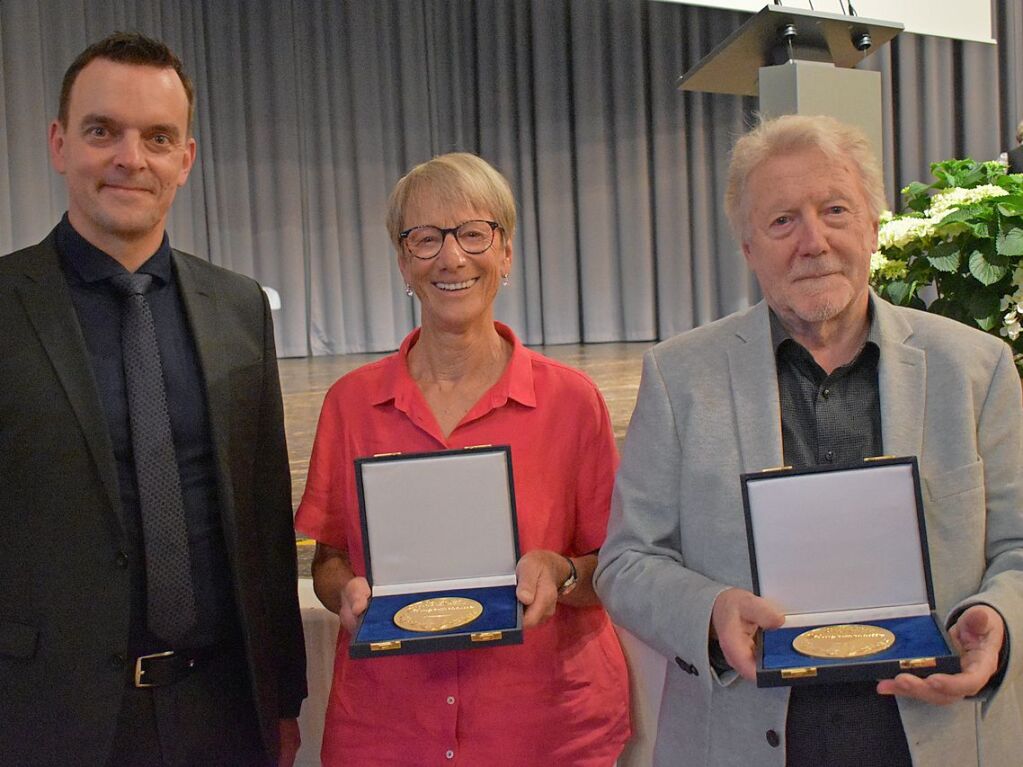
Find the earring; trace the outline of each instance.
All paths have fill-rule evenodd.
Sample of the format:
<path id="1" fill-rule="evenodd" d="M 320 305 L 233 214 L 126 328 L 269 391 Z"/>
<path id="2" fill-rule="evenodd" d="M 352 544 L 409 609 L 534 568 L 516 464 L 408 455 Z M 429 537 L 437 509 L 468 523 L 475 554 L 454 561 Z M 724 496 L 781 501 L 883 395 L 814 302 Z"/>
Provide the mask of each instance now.
<path id="1" fill-rule="evenodd" d="M 414 292 L 410 284 L 411 283 L 406 283 L 405 286 L 405 292 L 408 297 L 412 297 L 414 294 Z"/>
<path id="2" fill-rule="evenodd" d="M 506 273 L 501 275 L 502 281 L 502 286 L 506 287 L 509 286 L 509 274 Z"/>

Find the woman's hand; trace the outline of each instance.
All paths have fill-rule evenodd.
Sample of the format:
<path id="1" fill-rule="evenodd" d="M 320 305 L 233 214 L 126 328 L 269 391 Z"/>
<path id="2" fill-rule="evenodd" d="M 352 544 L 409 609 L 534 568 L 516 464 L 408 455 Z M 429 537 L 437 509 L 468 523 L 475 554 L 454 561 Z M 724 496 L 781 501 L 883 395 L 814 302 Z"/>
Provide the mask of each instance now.
<path id="1" fill-rule="evenodd" d="M 555 552 L 546 550 L 534 550 L 523 555 L 517 564 L 516 571 L 517 582 L 516 597 L 526 608 L 523 618 L 523 628 L 529 628 L 542 625 L 554 615 L 557 606 L 559 586 L 569 577 L 570 567 L 565 557 Z"/>
<path id="2" fill-rule="evenodd" d="M 347 553 L 317 541 L 312 567 L 314 591 L 325 607 L 339 616 L 344 629 L 353 636 L 360 617 L 367 609 L 371 591 L 367 581 L 364 577 L 356 576 L 352 570 Z"/>
<path id="3" fill-rule="evenodd" d="M 341 602 L 338 614 L 342 625 L 349 635 L 354 636 L 360 617 L 367 609 L 371 592 L 368 582 L 365 577 L 353 576 L 341 590 Z"/>

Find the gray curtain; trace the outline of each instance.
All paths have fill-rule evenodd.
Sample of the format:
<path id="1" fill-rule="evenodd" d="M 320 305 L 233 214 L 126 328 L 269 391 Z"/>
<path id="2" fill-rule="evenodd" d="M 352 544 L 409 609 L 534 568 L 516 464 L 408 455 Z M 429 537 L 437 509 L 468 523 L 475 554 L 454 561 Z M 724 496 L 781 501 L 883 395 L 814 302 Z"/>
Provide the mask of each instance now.
<path id="1" fill-rule="evenodd" d="M 66 65 L 87 43 L 115 29 L 137 29 L 163 38 L 179 53 L 197 82 L 199 160 L 171 215 L 171 242 L 279 290 L 284 308 L 276 315 L 279 352 L 287 356 L 391 350 L 417 321 L 416 304 L 405 296 L 383 222 L 389 188 L 409 166 L 451 149 L 478 152 L 506 173 L 521 210 L 512 283 L 498 298 L 497 314 L 529 344 L 661 339 L 750 304 L 758 292 L 728 232 L 720 202 L 729 146 L 751 121 L 755 99 L 677 92 L 675 79 L 746 19 L 744 14 L 644 0 L 0 0 L 0 253 L 41 240 L 66 207 L 62 180 L 49 169 L 45 137 Z M 998 46 L 905 35 L 864 64 L 883 73 L 889 197 L 909 181 L 926 177 L 929 162 L 956 155 L 990 159 L 1008 145 L 1023 108 L 1023 12 L 1018 3 L 995 2 Z"/>

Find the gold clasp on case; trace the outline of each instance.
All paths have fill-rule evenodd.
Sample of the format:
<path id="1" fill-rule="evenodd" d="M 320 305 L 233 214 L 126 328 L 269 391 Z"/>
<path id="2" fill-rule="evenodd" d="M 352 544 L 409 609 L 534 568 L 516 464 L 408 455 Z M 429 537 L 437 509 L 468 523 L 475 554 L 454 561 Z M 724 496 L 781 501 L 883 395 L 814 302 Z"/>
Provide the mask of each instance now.
<path id="1" fill-rule="evenodd" d="M 793 467 L 789 465 L 782 465 L 784 466 L 773 467 L 761 469 L 759 473 L 766 473 L 788 471 L 792 470 Z"/>
<path id="2" fill-rule="evenodd" d="M 371 652 L 382 651 L 387 651 L 400 649 L 401 645 L 401 641 L 395 640 L 390 641 L 386 641 L 371 643 L 370 648 Z"/>
<path id="3" fill-rule="evenodd" d="M 812 678 L 817 676 L 817 667 L 800 667 L 796 668 L 781 669 L 781 679 L 791 679 Z"/>
<path id="4" fill-rule="evenodd" d="M 471 642 L 486 642 L 500 640 L 504 634 L 500 631 L 487 631 L 485 632 L 475 632 L 470 635 Z"/>
<path id="5" fill-rule="evenodd" d="M 903 659 L 899 661 L 900 669 L 906 670 L 926 668 L 932 668 L 937 665 L 936 658 L 932 657 L 926 658 Z"/>
<path id="6" fill-rule="evenodd" d="M 893 455 L 881 455 L 877 456 L 867 457 L 863 459 L 865 463 L 866 462 L 890 460 L 897 457 Z"/>
<path id="7" fill-rule="evenodd" d="M 394 456 L 398 456 L 402 454 L 399 450 L 398 452 L 390 452 L 374 454 L 373 455 L 374 458 L 389 457 Z"/>

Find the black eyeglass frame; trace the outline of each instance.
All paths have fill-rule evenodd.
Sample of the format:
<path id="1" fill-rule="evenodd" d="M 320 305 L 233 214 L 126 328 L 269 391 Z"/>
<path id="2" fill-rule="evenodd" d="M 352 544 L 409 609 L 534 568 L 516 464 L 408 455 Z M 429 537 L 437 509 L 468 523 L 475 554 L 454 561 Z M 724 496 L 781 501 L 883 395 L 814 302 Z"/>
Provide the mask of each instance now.
<path id="1" fill-rule="evenodd" d="M 493 246 L 495 232 L 500 228 L 503 232 L 503 227 L 498 222 L 484 219 L 472 219 L 461 222 L 457 227 L 445 228 L 430 225 L 418 225 L 399 232 L 398 238 L 405 246 L 406 250 L 410 256 L 419 260 L 431 260 L 439 255 L 448 234 L 452 235 L 459 246 L 467 253 L 471 255 L 478 255 L 487 251 Z M 412 252 L 408 245 L 408 236 L 417 229 L 433 229 L 441 233 L 436 252 L 430 256 L 419 256 Z M 457 234 L 459 229 L 470 223 L 485 223 L 491 228 L 491 238 L 487 246 L 479 250 L 472 250 L 464 246 Z"/>

